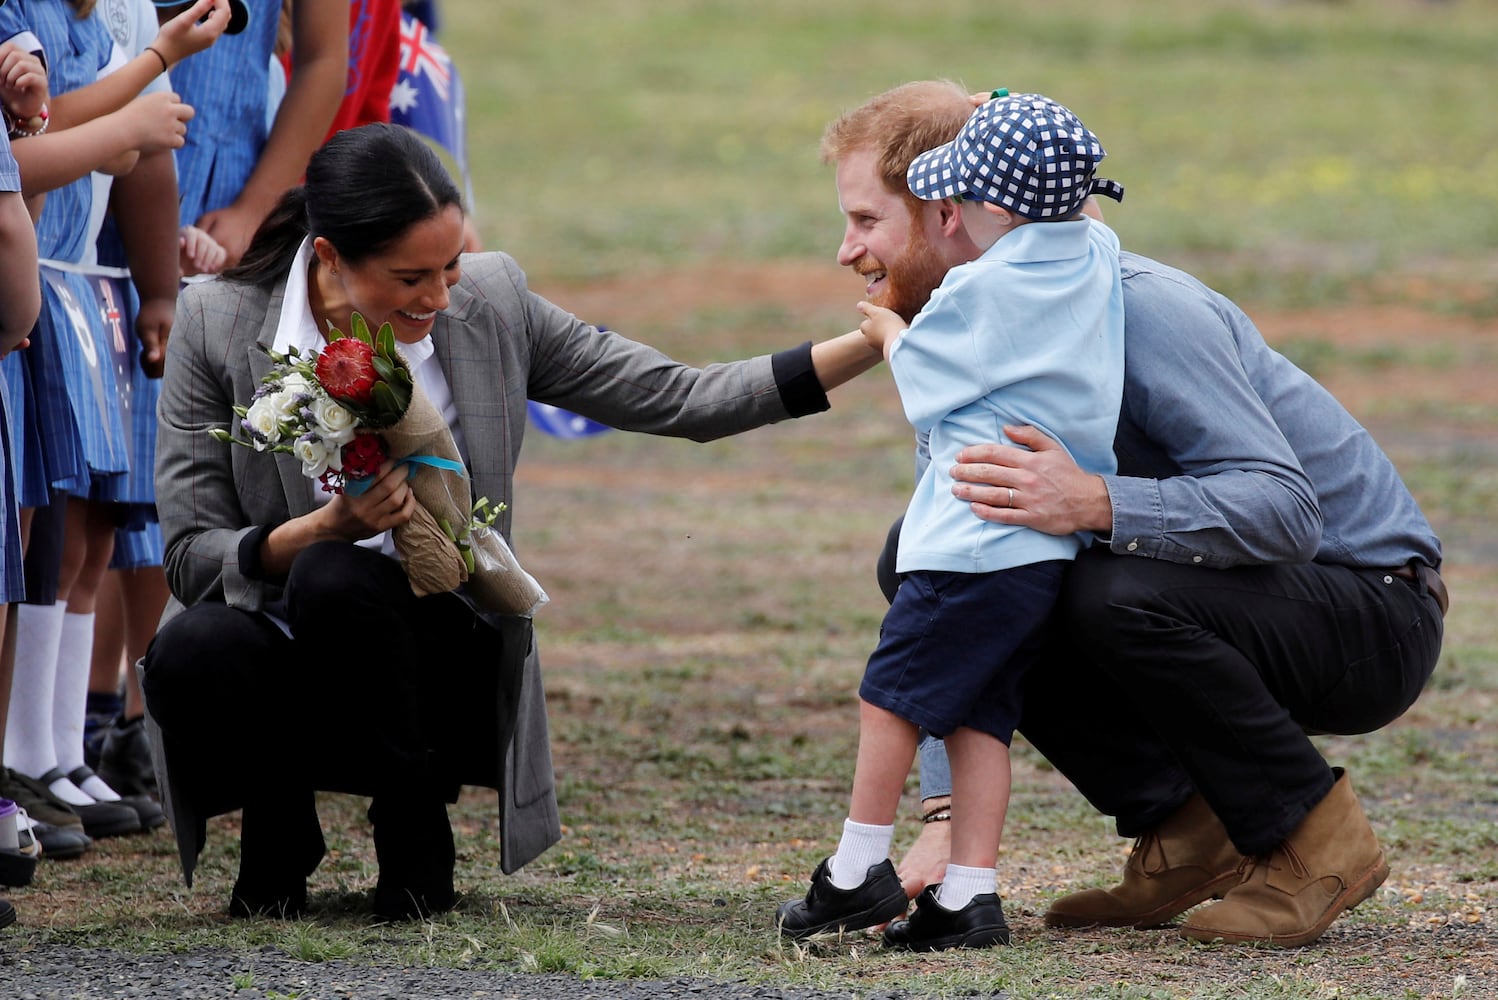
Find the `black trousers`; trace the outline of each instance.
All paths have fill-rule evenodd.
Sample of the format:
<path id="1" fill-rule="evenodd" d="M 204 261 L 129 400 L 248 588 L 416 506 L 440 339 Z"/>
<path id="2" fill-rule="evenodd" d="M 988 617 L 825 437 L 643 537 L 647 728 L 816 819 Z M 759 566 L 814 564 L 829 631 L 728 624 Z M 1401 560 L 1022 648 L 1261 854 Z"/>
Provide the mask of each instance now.
<path id="1" fill-rule="evenodd" d="M 496 758 L 488 770 L 497 774 L 494 683 L 499 635 L 460 598 L 447 594 L 416 598 L 396 561 L 347 542 L 312 545 L 297 558 L 285 588 L 284 614 L 291 637 L 267 616 L 207 601 L 183 610 L 159 631 L 144 660 L 142 691 L 152 715 L 161 727 L 172 783 L 184 790 L 202 817 L 244 808 L 243 866 L 310 868 L 321 855 L 321 836 L 314 807 L 314 789 L 373 796 L 372 819 L 382 814 L 399 823 L 425 816 L 428 828 L 410 830 L 411 840 L 450 838 L 443 803 L 456 801 L 464 775 L 487 770 L 472 766 L 471 755 L 485 748 Z"/>
<path id="2" fill-rule="evenodd" d="M 1068 574 L 1048 656 L 1030 673 L 1019 731 L 1103 813 L 1116 817 L 1120 835 L 1135 837 L 1157 826 L 1195 791 L 1201 792 L 1244 854 L 1265 853 L 1284 839 L 1330 790 L 1335 777 L 1309 735 L 1367 733 L 1389 724 L 1413 703 L 1433 671 L 1442 643 L 1441 609 L 1422 584 L 1383 572 L 1314 563 L 1213 569 L 1117 555 L 1096 546 L 1080 555 Z"/>

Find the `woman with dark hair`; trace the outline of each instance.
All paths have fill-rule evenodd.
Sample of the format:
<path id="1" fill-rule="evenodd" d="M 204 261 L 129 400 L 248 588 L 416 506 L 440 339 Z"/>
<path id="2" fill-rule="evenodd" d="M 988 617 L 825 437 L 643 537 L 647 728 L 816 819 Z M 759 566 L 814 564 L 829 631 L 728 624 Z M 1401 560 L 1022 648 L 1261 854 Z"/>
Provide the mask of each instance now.
<path id="1" fill-rule="evenodd" d="M 306 909 L 306 881 L 325 852 L 313 792 L 324 789 L 368 796 L 379 871 L 373 909 L 384 918 L 427 916 L 454 906 L 454 846 L 446 810 L 465 783 L 499 791 L 501 868 L 512 873 L 560 837 L 542 689 L 529 618 L 486 613 L 461 589 L 417 598 L 388 544 L 390 530 L 410 520 L 415 502 L 402 469 L 386 466 L 362 495 L 320 493 L 293 456 L 222 444 L 209 430 L 230 428 L 272 363 L 265 350 L 320 350 L 329 326 L 348 332 L 354 311 L 375 328 L 388 321 L 417 384 L 449 424 L 476 496 L 508 503 L 530 397 L 623 429 L 708 440 L 827 408 L 826 391 L 877 362 L 858 332 L 758 358 L 697 369 L 580 320 L 529 291 L 521 268 L 502 252 L 461 256 L 464 217 L 457 189 L 431 149 L 400 126 L 369 125 L 336 134 L 311 160 L 304 186 L 288 193 L 264 224 L 237 268 L 184 292 L 169 350 L 160 407 L 157 485 L 173 601 L 141 668 L 157 768 L 189 884 L 211 815 L 242 809 L 240 868 L 230 899 L 230 913 L 294 915 Z M 495 524 L 508 536 L 509 510 Z"/>

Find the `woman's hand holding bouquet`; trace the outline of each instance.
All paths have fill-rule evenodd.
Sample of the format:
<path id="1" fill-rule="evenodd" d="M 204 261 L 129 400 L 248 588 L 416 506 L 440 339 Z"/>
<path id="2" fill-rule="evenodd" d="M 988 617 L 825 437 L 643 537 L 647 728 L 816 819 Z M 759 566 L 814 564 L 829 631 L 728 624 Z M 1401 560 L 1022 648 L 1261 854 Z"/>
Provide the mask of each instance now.
<path id="1" fill-rule="evenodd" d="M 247 406 L 234 406 L 247 441 L 217 427 L 211 432 L 217 439 L 252 446 L 258 450 L 291 453 L 301 461 L 303 474 L 322 483 L 324 491 L 359 496 L 391 462 L 405 469 L 415 501 L 410 518 L 392 530 L 395 548 L 416 595 L 452 591 L 466 582 L 471 595 L 483 609 L 512 614 L 529 614 L 548 600 L 543 590 L 519 564 L 492 522 L 504 507 L 491 508 L 486 498 L 473 502 L 466 471 L 447 424 L 414 381 L 387 322 L 374 336 L 362 316 L 355 312 L 350 336 L 330 329 L 325 350 L 304 357 L 294 348 L 286 355 L 270 352 L 274 366 Z"/>

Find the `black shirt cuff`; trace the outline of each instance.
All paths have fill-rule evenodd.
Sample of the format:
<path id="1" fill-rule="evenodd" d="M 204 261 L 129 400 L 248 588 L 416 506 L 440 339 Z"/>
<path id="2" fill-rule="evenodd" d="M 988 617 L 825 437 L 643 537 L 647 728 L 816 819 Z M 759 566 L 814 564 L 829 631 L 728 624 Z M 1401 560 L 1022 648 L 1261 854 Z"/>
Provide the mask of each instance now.
<path id="1" fill-rule="evenodd" d="M 785 409 L 793 418 L 829 410 L 830 402 L 815 372 L 811 356 L 811 341 L 800 346 L 775 353 L 771 358 L 773 374 Z"/>
<path id="2" fill-rule="evenodd" d="M 240 571 L 247 579 L 264 580 L 264 572 L 261 559 L 262 544 L 272 529 L 269 525 L 259 525 L 251 528 L 242 538 L 237 552 Z"/>

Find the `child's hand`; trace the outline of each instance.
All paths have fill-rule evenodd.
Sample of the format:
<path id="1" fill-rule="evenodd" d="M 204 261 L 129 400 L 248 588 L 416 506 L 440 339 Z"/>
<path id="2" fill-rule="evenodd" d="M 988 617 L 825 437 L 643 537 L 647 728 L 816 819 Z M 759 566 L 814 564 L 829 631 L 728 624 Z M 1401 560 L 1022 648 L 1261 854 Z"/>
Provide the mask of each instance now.
<path id="1" fill-rule="evenodd" d="M 158 50 L 169 67 L 194 54 L 207 48 L 223 35 L 232 18 L 228 0 L 199 0 L 164 23 L 151 45 Z"/>
<path id="2" fill-rule="evenodd" d="M 151 152 L 167 149 L 178 149 L 184 145 L 188 121 L 195 115 L 194 108 L 182 102 L 178 94 L 166 92 L 154 92 L 137 97 L 114 115 L 121 116 L 138 152 Z"/>
<path id="3" fill-rule="evenodd" d="M 182 227 L 179 233 L 179 260 L 181 272 L 184 277 L 201 274 L 216 274 L 223 268 L 227 253 L 225 248 L 200 228 L 190 225 Z"/>
<path id="4" fill-rule="evenodd" d="M 871 347 L 879 351 L 887 359 L 894 343 L 907 326 L 901 317 L 892 310 L 861 300 L 856 307 L 864 314 L 865 318 L 860 324 L 860 330 Z"/>
<path id="5" fill-rule="evenodd" d="M 14 119 L 25 121 L 39 115 L 47 103 L 49 94 L 46 70 L 37 56 L 11 43 L 0 44 L 0 100 Z"/>

